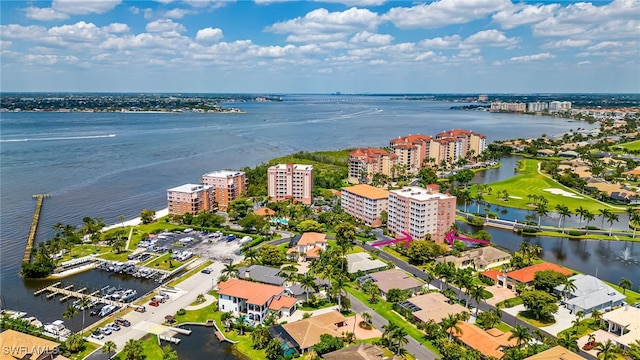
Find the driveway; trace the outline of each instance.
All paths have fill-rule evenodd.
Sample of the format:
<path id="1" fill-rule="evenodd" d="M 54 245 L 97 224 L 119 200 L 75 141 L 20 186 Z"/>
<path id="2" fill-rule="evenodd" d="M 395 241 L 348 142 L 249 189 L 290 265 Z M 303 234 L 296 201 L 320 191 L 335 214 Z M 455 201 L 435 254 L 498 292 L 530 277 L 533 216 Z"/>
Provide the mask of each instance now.
<path id="1" fill-rule="evenodd" d="M 559 306 L 558 312 L 554 316 L 556 322 L 552 325 L 540 328 L 547 333 L 551 335 L 556 336 L 561 331 L 571 327 L 572 325 L 572 321 L 575 320 L 575 315 L 571 314 L 568 309 L 561 306 Z M 524 305 L 518 305 L 511 308 L 503 308 L 502 311 L 515 317 L 519 312 L 527 310 Z"/>
<path id="2" fill-rule="evenodd" d="M 511 290 L 504 287 L 499 287 L 495 285 L 485 287 L 485 289 L 493 294 L 492 298 L 485 300 L 486 303 L 494 306 L 498 303 L 508 299 L 516 297 L 516 294 Z"/>

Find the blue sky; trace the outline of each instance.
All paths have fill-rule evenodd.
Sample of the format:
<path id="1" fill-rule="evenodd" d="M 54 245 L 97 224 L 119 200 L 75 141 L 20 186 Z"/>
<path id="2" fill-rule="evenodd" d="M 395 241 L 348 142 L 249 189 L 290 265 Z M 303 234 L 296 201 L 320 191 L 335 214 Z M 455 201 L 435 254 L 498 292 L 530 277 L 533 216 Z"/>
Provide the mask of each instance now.
<path id="1" fill-rule="evenodd" d="M 640 92 L 640 0 L 576 2 L 535 2 L 503 0 L 386 1 L 382 0 L 283 1 L 279 0 L 235 1 L 191 0 L 126 1 L 119 0 L 55 0 L 51 1 L 2 1 L 0 19 L 1 91 L 42 91 L 274 93 L 454 93 L 611 92 Z"/>

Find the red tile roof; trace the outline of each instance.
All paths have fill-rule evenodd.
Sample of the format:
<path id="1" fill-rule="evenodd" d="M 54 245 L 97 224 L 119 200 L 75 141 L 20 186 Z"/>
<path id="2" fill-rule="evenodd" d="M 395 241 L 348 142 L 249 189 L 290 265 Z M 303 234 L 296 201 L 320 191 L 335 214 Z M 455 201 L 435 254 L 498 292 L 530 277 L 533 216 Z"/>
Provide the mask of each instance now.
<path id="1" fill-rule="evenodd" d="M 487 277 L 497 282 L 497 277 L 503 273 L 497 270 L 493 269 L 481 273 L 482 275 Z"/>
<path id="2" fill-rule="evenodd" d="M 537 264 L 514 271 L 506 273 L 506 276 L 517 281 L 521 283 L 528 283 L 533 281 L 536 272 L 548 270 L 552 270 L 560 273 L 566 275 L 571 275 L 573 272 L 557 265 L 552 263 L 545 262 L 543 263 Z"/>
<path id="3" fill-rule="evenodd" d="M 285 296 L 281 296 L 274 298 L 274 299 L 269 306 L 269 309 L 278 311 L 284 308 L 288 309 L 292 307 L 297 301 L 297 299 L 293 297 Z"/>
<path id="4" fill-rule="evenodd" d="M 218 284 L 218 294 L 245 299 L 248 303 L 256 305 L 264 305 L 271 297 L 283 294 L 285 289 L 281 287 L 248 281 L 233 278 Z"/>
<path id="5" fill-rule="evenodd" d="M 307 233 L 303 233 L 297 245 L 300 246 L 305 245 L 309 245 L 319 243 L 325 243 L 327 242 L 326 238 L 326 234 L 319 233 L 313 232 L 305 232 Z"/>

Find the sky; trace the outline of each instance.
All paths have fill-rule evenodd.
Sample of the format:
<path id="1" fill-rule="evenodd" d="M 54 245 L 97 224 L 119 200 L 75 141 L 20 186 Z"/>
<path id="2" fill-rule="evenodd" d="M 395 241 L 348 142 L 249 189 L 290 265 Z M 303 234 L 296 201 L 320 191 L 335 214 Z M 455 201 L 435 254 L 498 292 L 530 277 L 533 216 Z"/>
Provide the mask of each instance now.
<path id="1" fill-rule="evenodd" d="M 354 0 L 296 1 L 268 0 L 217 1 L 213 0 L 166 0 L 148 1 L 100 0 L 0 1 L 0 91 L 90 92 L 323 93 L 640 93 L 640 0 L 575 2 L 567 1 L 456 0 L 414 1 Z"/>

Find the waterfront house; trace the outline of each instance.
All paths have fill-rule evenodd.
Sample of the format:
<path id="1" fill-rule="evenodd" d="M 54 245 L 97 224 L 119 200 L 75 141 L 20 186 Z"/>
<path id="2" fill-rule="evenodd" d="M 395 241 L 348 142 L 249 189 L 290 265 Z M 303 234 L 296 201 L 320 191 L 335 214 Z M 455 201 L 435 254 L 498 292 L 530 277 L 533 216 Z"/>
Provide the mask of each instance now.
<path id="1" fill-rule="evenodd" d="M 541 149 L 537 151 L 536 156 L 540 156 L 549 157 L 554 155 L 555 153 L 553 150 L 549 149 Z"/>
<path id="2" fill-rule="evenodd" d="M 279 316 L 290 316 L 295 312 L 296 308 L 297 299 L 285 295 L 285 288 L 266 284 L 257 283 L 239 279 L 230 279 L 218 284 L 218 310 L 222 312 L 231 312 L 235 314 L 247 315 L 248 319 L 253 321 L 260 322 L 267 316 L 270 310 L 276 311 Z"/>
<path id="3" fill-rule="evenodd" d="M 616 343 L 623 349 L 628 349 L 630 344 L 637 340 L 640 340 L 640 308 L 625 305 L 612 311 L 603 314 L 602 319 L 606 326 L 608 331 L 620 336 L 612 340 Z"/>
<path id="4" fill-rule="evenodd" d="M 509 253 L 490 246 L 483 247 L 469 250 L 463 252 L 458 256 L 449 255 L 436 258 L 436 263 L 445 263 L 449 262 L 453 263 L 456 268 L 461 269 L 471 267 L 477 271 L 483 271 L 509 263 L 512 257 Z"/>
<path id="5" fill-rule="evenodd" d="M 360 271 L 366 274 L 373 272 L 379 271 L 387 268 L 387 264 L 380 260 L 376 259 L 371 259 L 369 253 L 365 252 L 361 252 L 357 253 L 346 255 L 347 265 L 347 272 L 350 274 L 354 274 Z"/>
<path id="6" fill-rule="evenodd" d="M 470 311 L 467 308 L 457 303 L 449 304 L 449 299 L 441 293 L 437 292 L 434 292 L 417 296 L 408 299 L 398 304 L 400 307 L 411 310 L 415 320 L 419 322 L 425 322 L 432 320 L 436 323 L 440 323 L 445 318 L 450 315 L 460 314 L 464 312 L 468 313 Z"/>
<path id="7" fill-rule="evenodd" d="M 424 283 L 400 269 L 391 269 L 388 270 L 372 273 L 362 277 L 358 278 L 359 284 L 362 284 L 369 280 L 378 286 L 382 296 L 385 298 L 390 289 L 397 289 L 409 291 L 411 294 L 415 294 L 422 289 Z"/>
<path id="8" fill-rule="evenodd" d="M 544 262 L 539 264 L 533 265 L 517 270 L 505 273 L 498 274 L 494 280 L 496 281 L 496 285 L 500 287 L 505 287 L 514 291 L 516 291 L 518 284 L 523 284 L 526 286 L 531 286 L 536 272 L 548 270 L 552 270 L 567 276 L 572 274 L 572 271 L 552 263 Z M 489 271 L 482 274 L 491 278 L 490 274 L 494 274 L 493 272 Z"/>
<path id="9" fill-rule="evenodd" d="M 2 351 L 0 354 L 0 360 L 13 360 L 17 359 L 24 360 L 60 360 L 67 359 L 60 354 L 59 343 L 13 330 L 8 329 L 0 333 L 0 343 L 2 347 Z"/>
<path id="10" fill-rule="evenodd" d="M 351 330 L 345 328 L 347 319 L 340 313 L 336 311 L 332 311 L 327 313 L 290 323 L 270 327 L 269 331 L 272 337 L 281 341 L 287 349 L 293 348 L 299 353 L 303 353 L 307 352 L 315 345 L 320 342 L 320 338 L 322 334 L 327 334 L 341 338 L 343 332 Z"/>
<path id="11" fill-rule="evenodd" d="M 382 360 L 384 352 L 381 348 L 372 344 L 362 343 L 360 344 L 351 346 L 338 350 L 328 353 L 323 355 L 322 358 L 326 360 Z"/>
<path id="12" fill-rule="evenodd" d="M 558 345 L 532 356 L 525 358 L 525 360 L 585 360 L 585 358 L 581 356 L 576 354 L 569 350 L 559 345 Z"/>
<path id="13" fill-rule="evenodd" d="M 308 260 L 318 258 L 320 253 L 319 251 L 327 251 L 327 244 L 326 235 L 321 233 L 312 232 L 308 232 L 301 235 L 295 247 L 296 251 L 298 255 L 304 257 L 305 261 Z"/>
<path id="14" fill-rule="evenodd" d="M 574 314 L 578 311 L 582 311 L 586 314 L 590 314 L 593 310 L 604 311 L 622 305 L 626 297 L 625 296 L 597 278 L 590 275 L 578 274 L 569 278 L 573 283 L 576 289 L 566 294 L 564 294 L 562 285 L 555 287 L 555 292 L 562 295 L 567 298 L 564 302 L 564 306 Z"/>

